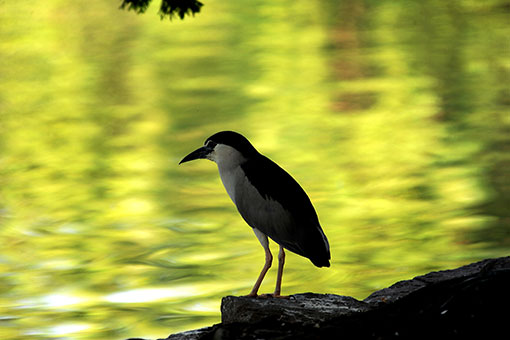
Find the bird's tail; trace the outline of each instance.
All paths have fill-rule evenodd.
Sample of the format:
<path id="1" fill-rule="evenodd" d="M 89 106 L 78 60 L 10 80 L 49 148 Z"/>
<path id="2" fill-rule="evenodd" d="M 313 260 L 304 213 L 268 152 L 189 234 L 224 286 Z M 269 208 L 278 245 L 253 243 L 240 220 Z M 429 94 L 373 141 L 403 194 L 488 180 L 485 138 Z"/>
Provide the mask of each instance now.
<path id="1" fill-rule="evenodd" d="M 330 267 L 330 251 L 329 242 L 320 225 L 317 225 L 317 229 L 312 233 L 308 233 L 306 242 L 303 242 L 304 248 L 304 256 L 310 259 L 313 264 L 318 267 Z"/>
<path id="2" fill-rule="evenodd" d="M 314 265 L 318 267 L 330 267 L 330 257 L 331 259 L 329 248 L 330 247 L 324 248 L 324 245 L 323 248 L 315 248 L 310 256 L 307 256 Z"/>
<path id="3" fill-rule="evenodd" d="M 312 225 L 308 224 L 307 227 L 301 227 L 297 228 L 294 242 L 287 241 L 283 241 L 280 239 L 278 243 L 285 248 L 293 252 L 309 259 L 316 267 L 330 267 L 330 251 L 328 239 L 318 224 Z"/>
<path id="4" fill-rule="evenodd" d="M 310 258 L 311 261 L 315 266 L 320 267 L 330 267 L 330 260 L 329 262 L 330 256 L 328 252 L 328 257 L 326 258 Z"/>

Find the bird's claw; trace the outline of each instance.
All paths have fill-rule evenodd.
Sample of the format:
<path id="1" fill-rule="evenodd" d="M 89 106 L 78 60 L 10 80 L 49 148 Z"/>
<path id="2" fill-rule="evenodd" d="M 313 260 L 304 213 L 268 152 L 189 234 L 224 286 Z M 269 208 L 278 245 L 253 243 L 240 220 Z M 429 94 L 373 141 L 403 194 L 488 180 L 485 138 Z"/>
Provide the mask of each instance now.
<path id="1" fill-rule="evenodd" d="M 274 294 L 265 294 L 257 295 L 254 297 L 263 299 L 274 298 L 278 298 L 287 299 L 291 298 L 289 296 L 285 296 L 278 294 L 272 293 Z"/>

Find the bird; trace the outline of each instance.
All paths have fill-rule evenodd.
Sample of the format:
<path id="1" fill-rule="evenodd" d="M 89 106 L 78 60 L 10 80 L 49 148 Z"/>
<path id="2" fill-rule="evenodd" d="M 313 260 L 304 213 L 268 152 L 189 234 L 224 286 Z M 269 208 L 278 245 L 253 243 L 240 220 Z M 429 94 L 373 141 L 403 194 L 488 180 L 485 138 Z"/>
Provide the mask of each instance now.
<path id="1" fill-rule="evenodd" d="M 248 297 L 257 297 L 260 286 L 267 272 L 271 266 L 273 258 L 269 245 L 269 238 L 279 245 L 277 278 L 274 294 L 264 294 L 259 296 L 286 297 L 280 294 L 285 260 L 285 249 L 309 259 L 316 267 L 330 267 L 330 251 L 329 242 L 321 226 L 316 212 L 309 198 L 304 190 L 292 176 L 267 157 L 258 152 L 252 144 L 242 134 L 232 131 L 221 131 L 207 138 L 203 146 L 190 153 L 181 160 L 179 164 L 198 159 L 207 159 L 216 162 L 221 180 L 230 198 L 245 221 L 253 230 L 265 252 L 265 263 Z"/>

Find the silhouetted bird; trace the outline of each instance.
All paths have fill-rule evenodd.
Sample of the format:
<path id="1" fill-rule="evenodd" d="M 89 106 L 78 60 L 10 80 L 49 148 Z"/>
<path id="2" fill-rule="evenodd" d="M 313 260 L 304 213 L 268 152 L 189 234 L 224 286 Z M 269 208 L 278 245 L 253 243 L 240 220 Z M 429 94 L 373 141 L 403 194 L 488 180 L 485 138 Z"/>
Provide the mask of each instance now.
<path id="1" fill-rule="evenodd" d="M 268 236 L 279 245 L 279 262 L 276 286 L 273 296 L 280 298 L 283 269 L 285 257 L 284 248 L 309 259 L 316 267 L 329 267 L 330 253 L 328 240 L 321 227 L 312 203 L 303 189 L 290 175 L 275 163 L 258 152 L 243 135 L 231 131 L 219 132 L 208 138 L 203 146 L 184 157 L 179 164 L 196 159 L 208 159 L 217 163 L 220 176 L 228 194 L 244 219 L 252 228 L 265 250 L 265 264 L 249 296 L 256 296 L 262 281 L 272 262 L 272 255 L 269 247 Z"/>

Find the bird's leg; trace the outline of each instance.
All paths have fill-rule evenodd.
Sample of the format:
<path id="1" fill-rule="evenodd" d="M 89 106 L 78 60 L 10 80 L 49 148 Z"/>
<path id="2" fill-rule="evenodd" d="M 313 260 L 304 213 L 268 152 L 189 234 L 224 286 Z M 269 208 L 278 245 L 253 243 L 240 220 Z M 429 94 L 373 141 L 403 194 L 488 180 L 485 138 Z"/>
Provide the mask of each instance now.
<path id="1" fill-rule="evenodd" d="M 276 285 L 273 297 L 282 298 L 287 298 L 287 296 L 282 296 L 280 295 L 281 291 L 281 286 L 283 273 L 283 269 L 285 261 L 285 255 L 284 248 L 280 245 L 279 249 L 278 260 L 278 268 Z"/>
<path id="2" fill-rule="evenodd" d="M 272 264 L 272 260 L 273 258 L 268 245 L 264 247 L 265 251 L 265 263 L 263 268 L 252 290 L 248 295 L 248 296 L 252 297 L 256 297 L 261 284 L 267 272 L 271 266 Z"/>
<path id="3" fill-rule="evenodd" d="M 263 268 L 252 290 L 248 295 L 250 297 L 256 297 L 261 284 L 267 272 L 271 266 L 273 257 L 270 251 L 268 237 L 266 235 L 256 228 L 253 228 L 254 233 L 263 247 L 265 251 L 265 263 Z"/>

